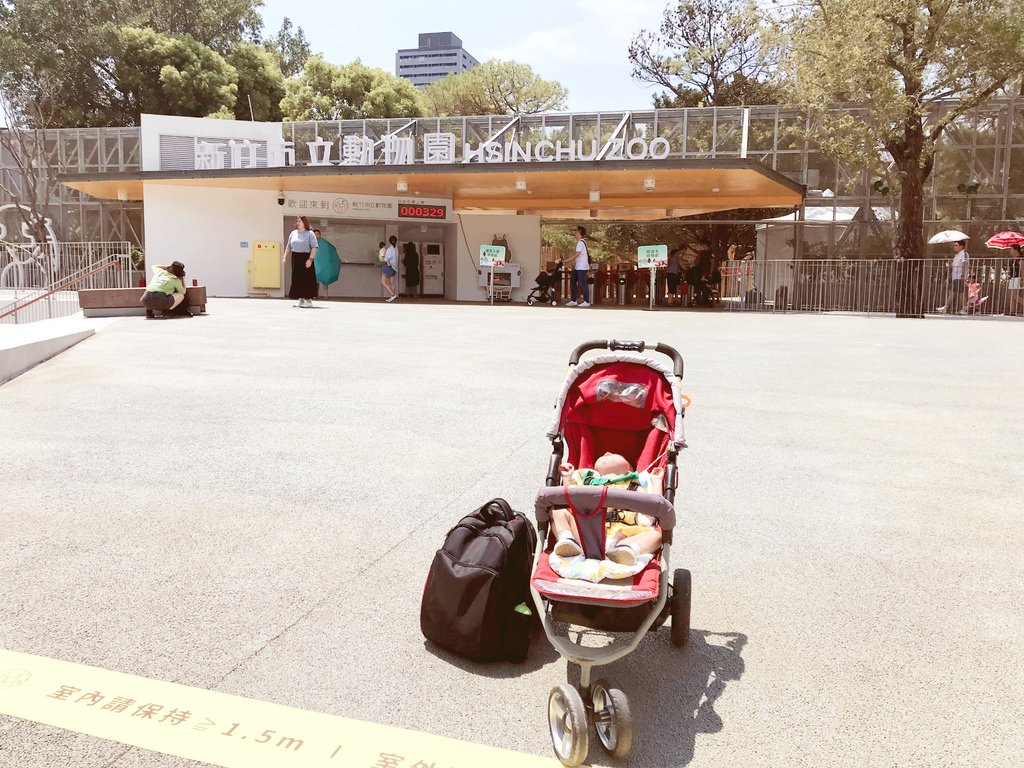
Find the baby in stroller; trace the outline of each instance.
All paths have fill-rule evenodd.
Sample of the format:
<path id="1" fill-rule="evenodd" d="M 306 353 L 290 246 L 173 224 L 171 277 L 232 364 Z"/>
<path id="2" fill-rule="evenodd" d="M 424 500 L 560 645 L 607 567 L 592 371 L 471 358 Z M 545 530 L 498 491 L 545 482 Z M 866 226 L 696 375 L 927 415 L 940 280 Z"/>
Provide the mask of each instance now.
<path id="1" fill-rule="evenodd" d="M 662 540 L 655 518 L 641 513 L 610 508 L 606 517 L 604 557 L 620 565 L 635 566 L 640 555 L 652 555 L 660 549 Z M 607 452 L 594 462 L 594 469 L 576 470 L 570 462 L 561 464 L 559 470 L 565 486 L 604 486 L 661 495 L 663 491 L 664 467 L 654 467 L 648 472 L 634 472 L 628 461 L 621 455 Z M 568 509 L 554 509 L 552 513 L 552 529 L 556 540 L 553 553 L 561 558 L 581 557 L 585 554 L 580 534 L 572 515 Z"/>
<path id="2" fill-rule="evenodd" d="M 563 262 L 560 257 L 551 271 L 541 271 L 535 279 L 536 284 L 527 297 L 526 303 L 531 306 L 538 302 L 550 304 L 557 307 L 556 287 L 562 278 L 563 270 Z"/>
<path id="3" fill-rule="evenodd" d="M 633 652 L 646 634 L 671 621 L 671 642 L 679 648 L 687 644 L 690 629 L 690 572 L 671 566 L 679 451 L 686 446 L 683 433 L 684 403 L 690 402 L 681 391 L 683 358 L 672 346 L 637 341 L 595 340 L 580 344 L 569 358 L 570 371 L 556 404 L 555 415 L 547 434 L 552 446 L 545 486 L 538 491 L 535 507 L 539 537 L 534 553 L 530 592 L 547 639 L 567 663 L 580 666 L 579 684 L 561 683 L 548 696 L 548 724 L 555 754 L 564 765 L 577 766 L 587 758 L 591 729 L 612 758 L 622 760 L 633 745 L 633 722 L 626 693 L 591 675 L 595 667 L 610 664 Z M 648 351 L 670 358 L 670 365 L 643 355 Z M 594 632 L 609 635 L 608 642 L 593 641 Z M 583 355 L 596 350 L 609 351 L 583 360 Z M 635 564 L 630 567 L 613 561 L 610 557 Z"/>

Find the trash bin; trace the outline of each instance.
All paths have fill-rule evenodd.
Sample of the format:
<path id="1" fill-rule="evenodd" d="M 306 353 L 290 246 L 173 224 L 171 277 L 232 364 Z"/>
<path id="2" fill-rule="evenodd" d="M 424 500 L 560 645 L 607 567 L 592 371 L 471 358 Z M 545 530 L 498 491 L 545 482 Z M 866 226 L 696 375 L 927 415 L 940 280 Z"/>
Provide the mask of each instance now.
<path id="1" fill-rule="evenodd" d="M 618 278 L 617 295 L 617 299 L 618 305 L 625 305 L 626 301 L 626 278 L 624 274 Z"/>

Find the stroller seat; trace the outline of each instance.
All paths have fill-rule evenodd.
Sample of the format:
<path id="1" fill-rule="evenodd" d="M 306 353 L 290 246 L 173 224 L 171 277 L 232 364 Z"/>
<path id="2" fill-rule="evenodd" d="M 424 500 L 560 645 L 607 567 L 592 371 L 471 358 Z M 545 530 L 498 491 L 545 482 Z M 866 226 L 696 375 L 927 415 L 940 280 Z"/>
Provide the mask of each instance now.
<path id="1" fill-rule="evenodd" d="M 658 598 L 661 566 L 659 553 L 642 570 L 631 578 L 614 580 L 607 580 L 597 583 L 561 577 L 550 565 L 549 552 L 545 551 L 540 557 L 532 577 L 532 584 L 539 593 L 552 600 L 571 603 L 627 606 L 641 605 Z"/>
<path id="2" fill-rule="evenodd" d="M 553 602 L 562 602 L 601 605 L 616 608 L 641 605 L 659 599 L 662 568 L 660 553 L 656 553 L 643 569 L 629 578 L 602 581 L 595 583 L 560 576 L 550 565 L 550 555 L 554 544 L 553 537 L 545 545 L 543 551 L 537 559 L 530 583 L 537 592 Z M 536 514 L 541 527 L 545 527 L 550 518 L 550 510 L 556 506 L 563 506 L 567 495 L 571 495 L 574 505 L 595 512 L 608 508 L 628 509 L 656 518 L 662 531 L 671 531 L 676 523 L 674 505 L 662 496 L 622 489 L 614 489 L 591 486 L 557 486 L 543 488 L 537 495 Z M 589 523 L 604 530 L 604 515 L 597 515 Z"/>

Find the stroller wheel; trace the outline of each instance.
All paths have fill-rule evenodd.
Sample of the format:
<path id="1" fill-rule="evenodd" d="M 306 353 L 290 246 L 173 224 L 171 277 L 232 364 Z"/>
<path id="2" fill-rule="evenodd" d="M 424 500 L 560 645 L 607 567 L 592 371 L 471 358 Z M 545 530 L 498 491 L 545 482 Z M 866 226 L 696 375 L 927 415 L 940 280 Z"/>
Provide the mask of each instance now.
<path id="1" fill-rule="evenodd" d="M 532 296 L 527 298 L 526 302 L 528 306 L 533 306 L 535 302 L 534 301 L 533 297 Z"/>
<path id="2" fill-rule="evenodd" d="M 592 695 L 595 729 L 602 745 L 614 758 L 625 758 L 631 750 L 633 741 L 633 722 L 626 695 L 620 690 L 609 687 L 604 680 L 599 680 L 592 685 Z"/>
<path id="3" fill-rule="evenodd" d="M 552 299 L 549 304 L 553 307 L 557 307 L 559 305 L 558 304 L 557 300 Z"/>
<path id="4" fill-rule="evenodd" d="M 589 750 L 589 741 L 587 711 L 581 696 L 575 688 L 567 684 L 554 687 L 549 695 L 548 708 L 549 727 L 554 751 L 561 762 L 567 766 L 577 766 L 583 762 Z"/>
<path id="5" fill-rule="evenodd" d="M 671 599 L 671 642 L 678 647 L 685 647 L 689 639 L 691 604 L 691 573 L 685 569 L 676 569 L 674 573 L 673 586 L 673 593 Z"/>

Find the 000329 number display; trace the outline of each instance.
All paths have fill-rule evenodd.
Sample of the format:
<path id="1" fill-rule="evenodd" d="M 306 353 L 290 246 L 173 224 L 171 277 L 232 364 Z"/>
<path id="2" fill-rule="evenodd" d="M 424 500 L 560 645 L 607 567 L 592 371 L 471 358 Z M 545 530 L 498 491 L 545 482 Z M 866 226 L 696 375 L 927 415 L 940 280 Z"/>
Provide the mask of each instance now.
<path id="1" fill-rule="evenodd" d="M 403 218 L 434 219 L 442 219 L 446 218 L 446 206 L 426 205 L 415 205 L 401 204 L 398 208 L 398 217 Z"/>

